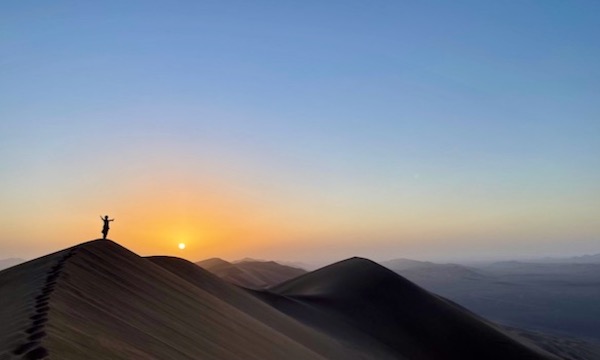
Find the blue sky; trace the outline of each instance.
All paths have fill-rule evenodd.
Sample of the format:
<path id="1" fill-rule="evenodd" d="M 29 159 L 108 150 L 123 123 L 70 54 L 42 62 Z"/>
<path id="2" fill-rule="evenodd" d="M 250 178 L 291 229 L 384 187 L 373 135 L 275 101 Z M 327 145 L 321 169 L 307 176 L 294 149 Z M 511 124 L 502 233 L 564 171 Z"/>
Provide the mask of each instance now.
<path id="1" fill-rule="evenodd" d="M 538 252 L 589 252 L 597 249 L 600 194 L 600 101 L 600 4 L 594 1 L 416 2 L 175 2 L 55 2 L 42 4 L 25 1 L 0 5 L 0 146 L 2 213 L 6 213 L 0 238 L 9 253 L 29 257 L 41 239 L 28 228 L 40 221 L 55 246 L 86 240 L 87 232 L 65 231 L 73 223 L 39 220 L 50 208 L 57 219 L 76 215 L 96 217 L 99 211 L 128 213 L 117 205 L 131 202 L 131 191 L 146 183 L 154 196 L 164 183 L 174 183 L 192 199 L 211 182 L 220 184 L 210 191 L 260 207 L 274 223 L 290 223 L 291 228 L 280 229 L 262 246 L 209 250 L 220 256 L 285 256 L 292 250 L 311 255 L 318 243 L 351 250 L 329 253 L 332 258 L 360 251 L 376 257 L 389 252 L 425 257 L 471 255 L 518 255 Z M 268 221 L 252 228 L 274 227 Z M 286 244 L 280 248 L 267 245 L 277 241 Z M 237 243 L 234 234 L 221 240 Z"/>

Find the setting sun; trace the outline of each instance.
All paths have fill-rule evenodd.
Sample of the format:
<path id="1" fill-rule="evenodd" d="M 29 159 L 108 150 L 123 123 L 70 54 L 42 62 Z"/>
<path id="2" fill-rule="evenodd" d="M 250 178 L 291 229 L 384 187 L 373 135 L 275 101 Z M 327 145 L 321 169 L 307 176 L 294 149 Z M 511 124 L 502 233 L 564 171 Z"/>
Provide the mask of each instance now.
<path id="1" fill-rule="evenodd" d="M 186 244 L 184 243 L 179 243 L 178 245 L 179 249 L 183 250 L 184 248 L 185 250 Z"/>

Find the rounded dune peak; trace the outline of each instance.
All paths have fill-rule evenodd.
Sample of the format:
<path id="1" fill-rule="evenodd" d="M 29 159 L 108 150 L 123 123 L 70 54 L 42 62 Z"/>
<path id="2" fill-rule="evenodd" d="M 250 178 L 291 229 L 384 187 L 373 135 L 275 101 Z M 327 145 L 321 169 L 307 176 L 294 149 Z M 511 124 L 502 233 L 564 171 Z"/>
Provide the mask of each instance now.
<path id="1" fill-rule="evenodd" d="M 315 308 L 319 312 L 309 320 L 322 326 L 323 331 L 329 331 L 330 326 L 319 322 L 325 316 L 350 324 L 380 341 L 394 351 L 399 358 L 424 359 L 557 359 L 540 349 L 516 341 L 499 329 L 465 309 L 429 292 L 390 270 L 368 259 L 353 257 L 311 272 L 270 289 L 270 291 L 302 305 L 302 309 L 293 308 L 289 313 Z"/>
<path id="2" fill-rule="evenodd" d="M 393 282 L 401 288 L 413 291 L 424 291 L 406 279 L 369 259 L 358 257 L 352 257 L 310 272 L 271 288 L 271 291 L 284 295 L 308 297 L 330 297 L 337 298 L 350 296 L 354 297 L 360 294 L 367 294 L 380 291 L 386 283 Z"/>

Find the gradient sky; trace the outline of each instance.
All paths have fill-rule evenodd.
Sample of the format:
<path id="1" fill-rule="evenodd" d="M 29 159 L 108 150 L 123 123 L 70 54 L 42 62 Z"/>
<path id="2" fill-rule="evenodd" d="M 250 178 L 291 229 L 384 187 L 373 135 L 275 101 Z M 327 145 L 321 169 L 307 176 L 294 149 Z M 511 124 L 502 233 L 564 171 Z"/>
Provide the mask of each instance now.
<path id="1" fill-rule="evenodd" d="M 141 255 L 168 254 L 195 260 L 216 256 L 231 260 L 245 256 L 270 259 L 333 261 L 356 255 L 380 260 L 401 257 L 440 260 L 600 253 L 600 2 L 596 1 L 150 1 L 55 1 L 51 2 L 15 1 L 0 4 L 0 257 L 35 257 L 100 236 L 100 214 L 115 217 L 109 237 Z M 176 248 L 179 241 L 188 245 L 184 252 Z"/>

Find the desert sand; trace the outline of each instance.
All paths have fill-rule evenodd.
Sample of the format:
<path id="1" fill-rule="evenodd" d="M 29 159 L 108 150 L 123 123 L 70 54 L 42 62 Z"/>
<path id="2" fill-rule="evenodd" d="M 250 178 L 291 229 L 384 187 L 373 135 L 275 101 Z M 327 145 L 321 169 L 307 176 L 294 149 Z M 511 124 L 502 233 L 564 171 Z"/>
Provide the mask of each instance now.
<path id="1" fill-rule="evenodd" d="M 298 277 L 266 290 L 248 290 L 232 285 L 188 261 L 169 257 L 142 258 L 110 240 L 95 240 L 1 271 L 0 279 L 0 359 L 315 359 L 559 359 L 515 334 L 511 335 L 460 307 L 422 289 L 398 275 L 366 259 L 353 258 Z"/>
<path id="2" fill-rule="evenodd" d="M 302 269 L 284 265 L 271 261 L 260 261 L 246 260 L 233 263 L 217 258 L 213 258 L 197 262 L 196 264 L 230 283 L 252 289 L 262 289 L 292 279 L 307 272 Z"/>

